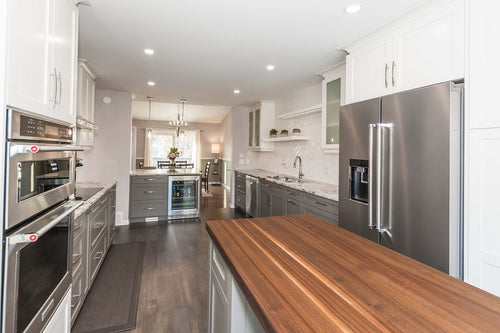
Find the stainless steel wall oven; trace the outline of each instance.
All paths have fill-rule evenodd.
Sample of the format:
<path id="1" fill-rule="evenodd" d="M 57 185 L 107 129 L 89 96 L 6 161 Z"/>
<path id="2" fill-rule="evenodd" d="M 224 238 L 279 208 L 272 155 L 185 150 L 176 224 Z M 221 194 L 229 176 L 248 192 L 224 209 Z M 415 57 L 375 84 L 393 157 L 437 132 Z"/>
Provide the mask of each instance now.
<path id="1" fill-rule="evenodd" d="M 31 217 L 61 202 L 73 194 L 75 177 L 75 152 L 84 149 L 71 145 L 73 138 L 73 128 L 69 125 L 8 109 L 7 123 L 8 121 L 6 172 L 6 194 L 5 229 L 10 229 Z"/>
<path id="2" fill-rule="evenodd" d="M 60 205 L 8 235 L 5 240 L 4 285 L 4 298 L 3 302 L 4 314 L 3 320 L 4 326 L 4 332 L 41 332 L 69 288 L 71 283 L 71 233 L 72 213 L 83 202 L 71 200 Z"/>
<path id="3" fill-rule="evenodd" d="M 48 322 L 71 285 L 71 227 L 73 212 L 82 202 L 74 200 L 76 152 L 83 149 L 73 145 L 73 127 L 69 124 L 10 109 L 7 112 L 6 165 L 4 228 L 3 293 L 2 331 L 7 333 L 16 332 L 41 332 Z"/>

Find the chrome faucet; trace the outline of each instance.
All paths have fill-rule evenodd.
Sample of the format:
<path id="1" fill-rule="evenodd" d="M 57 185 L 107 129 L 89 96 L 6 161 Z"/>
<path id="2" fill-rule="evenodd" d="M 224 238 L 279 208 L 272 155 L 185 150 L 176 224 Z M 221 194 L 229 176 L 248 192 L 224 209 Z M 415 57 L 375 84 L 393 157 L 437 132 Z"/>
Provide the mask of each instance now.
<path id="1" fill-rule="evenodd" d="M 299 179 L 302 179 L 304 174 L 303 175 L 302 168 L 302 160 L 300 156 L 298 154 L 295 158 L 293 166 L 293 168 L 296 168 L 297 160 L 299 161 Z"/>

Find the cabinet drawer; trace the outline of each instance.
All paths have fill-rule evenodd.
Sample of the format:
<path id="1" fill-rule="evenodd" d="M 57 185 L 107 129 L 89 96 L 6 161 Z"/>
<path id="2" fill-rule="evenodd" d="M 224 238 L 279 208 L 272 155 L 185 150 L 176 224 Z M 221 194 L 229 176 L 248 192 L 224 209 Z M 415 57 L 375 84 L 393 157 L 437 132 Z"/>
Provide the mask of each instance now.
<path id="1" fill-rule="evenodd" d="M 333 224 L 338 226 L 338 216 L 334 214 L 329 213 L 325 211 L 313 208 L 309 206 L 305 206 L 304 209 L 304 214 L 309 214 L 315 216 Z"/>
<path id="2" fill-rule="evenodd" d="M 304 198 L 304 194 L 303 192 L 289 189 L 285 189 L 285 195 L 287 199 L 291 199 L 297 201 L 303 202 Z"/>
<path id="3" fill-rule="evenodd" d="M 91 249 L 95 248 L 97 240 L 101 234 L 102 234 L 106 228 L 106 223 L 108 212 L 107 206 L 101 206 L 99 210 L 98 210 L 92 214 L 89 222 L 89 226 L 90 230 L 89 230 Z"/>
<path id="4" fill-rule="evenodd" d="M 305 194 L 307 195 L 304 195 L 304 203 L 308 206 L 314 209 L 317 209 L 322 210 L 329 214 L 332 214 L 338 216 L 338 205 L 335 201 L 309 194 Z"/>
<path id="5" fill-rule="evenodd" d="M 101 263 L 104 259 L 105 254 L 106 250 L 106 245 L 105 238 L 106 237 L 102 236 L 98 239 L 95 249 L 91 252 L 91 255 L 89 259 L 90 261 L 89 268 L 90 266 L 90 279 L 91 283 L 93 282 L 96 276 Z"/>
<path id="6" fill-rule="evenodd" d="M 73 240 L 72 262 L 72 269 L 73 275 L 74 277 L 75 273 L 82 269 L 83 265 L 83 261 L 84 249 L 83 234 L 82 232 L 77 235 Z"/>
<path id="7" fill-rule="evenodd" d="M 224 259 L 213 243 L 212 242 L 211 264 L 212 270 L 218 282 L 222 289 L 224 295 L 228 300 L 228 294 L 230 286 L 229 280 L 229 276 L 230 272 L 226 264 Z"/>
<path id="8" fill-rule="evenodd" d="M 131 211 L 130 213 L 131 217 L 146 217 L 163 216 L 167 215 L 167 200 L 159 200 L 161 201 L 138 202 L 131 202 Z"/>
<path id="9" fill-rule="evenodd" d="M 288 215 L 294 215 L 303 214 L 304 212 L 304 204 L 300 201 L 293 199 L 289 198 L 287 199 L 286 200 L 286 210 L 285 214 Z"/>
<path id="10" fill-rule="evenodd" d="M 167 200 L 167 188 L 166 184 L 133 184 L 131 191 L 131 196 L 133 201 L 157 200 L 161 200 L 162 199 Z"/>
<path id="11" fill-rule="evenodd" d="M 88 214 L 86 213 L 82 213 L 78 218 L 73 221 L 73 237 L 74 239 L 82 233 L 85 225 L 86 220 L 87 222 Z"/>
<path id="12" fill-rule="evenodd" d="M 150 184 L 163 183 L 167 183 L 167 177 L 166 175 L 162 175 L 160 176 L 156 175 L 154 176 L 131 176 L 131 183 L 136 184 Z"/>
<path id="13" fill-rule="evenodd" d="M 83 270 L 79 270 L 73 278 L 72 282 L 71 299 L 71 322 L 74 322 L 84 299 L 84 274 Z"/>

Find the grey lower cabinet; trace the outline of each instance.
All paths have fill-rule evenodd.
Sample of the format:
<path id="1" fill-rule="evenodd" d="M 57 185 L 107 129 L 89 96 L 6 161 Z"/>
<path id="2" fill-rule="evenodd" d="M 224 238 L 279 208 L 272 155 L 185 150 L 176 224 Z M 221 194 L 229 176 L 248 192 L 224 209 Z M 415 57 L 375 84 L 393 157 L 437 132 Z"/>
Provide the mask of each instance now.
<path id="1" fill-rule="evenodd" d="M 210 256 L 209 261 L 209 312 L 208 333 L 238 333 L 242 332 L 253 333 L 264 333 L 265 331 L 247 300 L 243 294 L 227 265 L 224 259 L 214 245 L 212 240 L 210 240 L 209 251 Z"/>
<path id="2" fill-rule="evenodd" d="M 154 176 L 130 176 L 130 209 L 129 214 L 130 222 L 144 222 L 150 219 L 160 220 L 164 220 L 168 219 L 168 175 L 156 175 Z"/>
<path id="3" fill-rule="evenodd" d="M 316 216 L 336 225 L 338 225 L 338 202 L 314 195 L 303 191 L 297 190 L 271 182 L 264 180 L 260 180 L 260 217 L 305 214 L 310 214 Z"/>
<path id="4" fill-rule="evenodd" d="M 113 239 L 116 204 L 116 185 L 111 188 L 98 200 L 77 218 L 73 221 L 72 230 L 73 235 L 72 254 L 72 280 L 71 315 L 71 323 L 73 324 L 82 306 L 90 288 L 102 264 Z"/>
<path id="5" fill-rule="evenodd" d="M 260 209 L 260 214 L 259 216 L 263 217 L 267 217 L 272 216 L 272 195 L 270 189 L 271 189 L 271 185 L 267 182 L 261 182 L 260 185 L 260 191 L 259 195 L 260 205 L 259 203 Z"/>

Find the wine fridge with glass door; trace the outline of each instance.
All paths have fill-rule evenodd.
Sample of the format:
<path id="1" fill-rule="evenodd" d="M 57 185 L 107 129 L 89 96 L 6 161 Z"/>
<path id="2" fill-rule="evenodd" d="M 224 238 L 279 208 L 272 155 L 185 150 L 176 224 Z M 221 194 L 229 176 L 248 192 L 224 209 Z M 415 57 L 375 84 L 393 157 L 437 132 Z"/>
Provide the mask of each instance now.
<path id="1" fill-rule="evenodd" d="M 200 181 L 200 175 L 181 175 L 177 176 L 169 176 L 168 187 L 168 219 L 198 218 L 200 215 L 200 198 L 201 194 Z"/>

